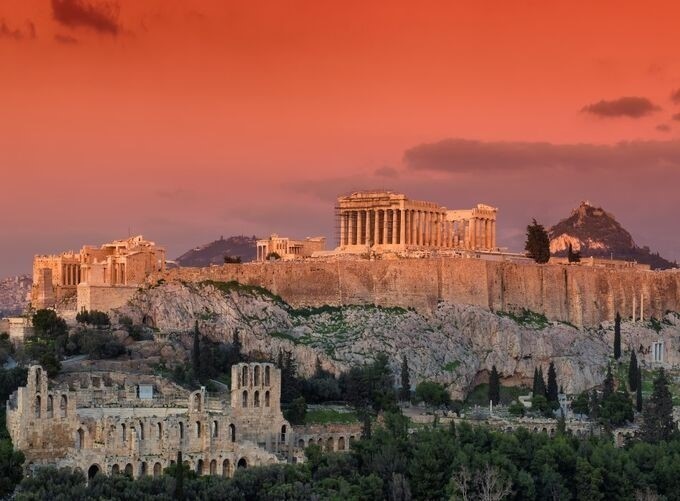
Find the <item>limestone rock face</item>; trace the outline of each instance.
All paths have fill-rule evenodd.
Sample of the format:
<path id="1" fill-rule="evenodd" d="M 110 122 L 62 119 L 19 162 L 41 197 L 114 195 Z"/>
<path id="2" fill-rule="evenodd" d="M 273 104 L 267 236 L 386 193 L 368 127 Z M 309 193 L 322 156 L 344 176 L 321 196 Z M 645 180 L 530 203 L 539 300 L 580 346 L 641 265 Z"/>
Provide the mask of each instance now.
<path id="1" fill-rule="evenodd" d="M 351 366 L 369 360 L 381 351 L 387 353 L 398 378 L 402 355 L 407 356 L 413 384 L 425 379 L 438 381 L 447 385 L 453 398 L 462 398 L 475 385 L 486 380 L 494 364 L 508 384 L 530 384 L 535 367 L 542 366 L 545 374 L 550 360 L 555 363 L 559 382 L 567 393 L 579 392 L 602 382 L 613 348 L 613 323 L 606 323 L 596 329 L 578 329 L 568 324 L 548 321 L 542 315 L 528 314 L 520 317 L 494 313 L 480 307 L 439 302 L 430 314 L 422 314 L 412 310 L 366 306 L 294 308 L 262 289 L 218 282 L 190 283 L 176 281 L 141 290 L 119 313 L 153 325 L 163 334 L 191 331 L 197 320 L 202 334 L 216 340 L 230 342 L 237 330 L 245 352 L 265 353 L 275 360 L 280 350 L 291 351 L 302 374 L 312 375 L 318 357 L 325 368 L 337 374 Z M 635 349 L 641 362 L 649 362 L 651 342 L 665 340 L 666 362 L 680 363 L 680 316 L 671 313 L 655 324 L 624 322 L 622 328 L 623 350 Z M 163 357 L 171 356 L 172 349 L 165 345 L 161 352 Z"/>

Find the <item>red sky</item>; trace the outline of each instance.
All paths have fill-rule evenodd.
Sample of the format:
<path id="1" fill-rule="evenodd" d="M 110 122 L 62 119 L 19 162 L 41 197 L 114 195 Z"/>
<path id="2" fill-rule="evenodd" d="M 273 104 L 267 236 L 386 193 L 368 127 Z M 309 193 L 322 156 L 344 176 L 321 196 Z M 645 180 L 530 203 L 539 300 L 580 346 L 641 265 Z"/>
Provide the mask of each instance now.
<path id="1" fill-rule="evenodd" d="M 670 96 L 680 88 L 680 5 L 676 2 L 443 2 L 156 0 L 3 0 L 0 6 L 0 224 L 2 239 L 1 276 L 29 270 L 33 253 L 61 251 L 140 232 L 168 248 L 170 258 L 221 235 L 279 233 L 299 237 L 320 234 L 333 238 L 333 200 L 338 193 L 383 186 L 459 209 L 482 201 L 499 207 L 499 243 L 519 250 L 525 225 L 533 216 L 548 226 L 566 215 L 584 198 L 614 213 L 640 245 L 648 245 L 670 259 L 679 259 L 680 115 L 680 95 L 675 103 Z"/>

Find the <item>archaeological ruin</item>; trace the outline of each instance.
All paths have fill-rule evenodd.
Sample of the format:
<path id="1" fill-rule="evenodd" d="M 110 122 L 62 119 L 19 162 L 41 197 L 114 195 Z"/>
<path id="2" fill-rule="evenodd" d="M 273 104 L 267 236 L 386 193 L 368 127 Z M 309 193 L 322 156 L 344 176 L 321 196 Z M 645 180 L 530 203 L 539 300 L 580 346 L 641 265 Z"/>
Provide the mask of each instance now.
<path id="1" fill-rule="evenodd" d="M 296 240 L 286 237 L 282 237 L 276 234 L 272 234 L 266 239 L 257 240 L 256 244 L 257 250 L 256 257 L 256 261 L 265 261 L 276 255 L 278 259 L 287 260 L 299 259 L 312 256 L 316 252 L 325 250 L 325 237 L 308 237 L 303 240 Z"/>
<path id="2" fill-rule="evenodd" d="M 461 249 L 481 251 L 492 251 L 496 249 L 496 218 L 497 208 L 482 204 L 467 210 L 451 210 L 432 202 L 412 200 L 401 194 L 388 191 L 360 191 L 338 198 L 336 209 L 339 232 L 339 250 L 361 252 L 372 247 L 385 251 L 401 251 L 413 248 L 438 249 Z"/>
<path id="3" fill-rule="evenodd" d="M 280 406 L 281 372 L 271 363 L 242 363 L 231 366 L 231 393 L 225 397 L 208 394 L 204 388 L 190 392 L 159 377 L 104 371 L 71 375 L 69 380 L 51 381 L 39 365 L 29 367 L 27 385 L 16 390 L 7 402 L 6 423 L 15 448 L 25 454 L 27 471 L 46 465 L 78 469 L 89 477 L 99 473 L 110 474 L 125 473 L 135 477 L 161 474 L 165 468 L 175 463 L 178 451 L 182 451 L 184 463 L 200 475 L 232 476 L 236 469 L 282 462 L 304 461 L 304 446 L 320 444 L 327 450 L 346 451 L 360 432 L 359 426 L 292 427 L 284 418 Z"/>

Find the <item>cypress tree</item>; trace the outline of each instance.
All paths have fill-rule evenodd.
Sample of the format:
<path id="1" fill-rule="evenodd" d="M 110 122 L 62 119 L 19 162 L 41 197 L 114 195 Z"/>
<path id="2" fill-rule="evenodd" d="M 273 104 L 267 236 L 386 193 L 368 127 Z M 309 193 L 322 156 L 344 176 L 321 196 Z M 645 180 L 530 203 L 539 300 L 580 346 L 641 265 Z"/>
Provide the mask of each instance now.
<path id="1" fill-rule="evenodd" d="M 182 452 L 178 450 L 177 457 L 177 471 L 174 498 L 178 500 L 184 500 L 184 466 L 182 456 Z"/>
<path id="2" fill-rule="evenodd" d="M 598 420 L 600 409 L 600 401 L 597 394 L 596 390 L 593 390 L 590 396 L 589 408 L 590 412 L 589 417 L 594 420 Z"/>
<path id="3" fill-rule="evenodd" d="M 525 249 L 527 252 L 527 256 L 533 259 L 538 263 L 547 263 L 550 258 L 550 243 L 548 234 L 543 225 L 538 224 L 534 218 L 532 224 L 527 226 Z"/>
<path id="4" fill-rule="evenodd" d="M 556 373 L 555 367 L 553 362 L 551 361 L 549 365 L 548 374 L 548 378 L 546 395 L 548 402 L 558 402 L 558 389 Z"/>
<path id="5" fill-rule="evenodd" d="M 495 365 L 493 365 L 489 380 L 488 399 L 490 401 L 497 406 L 500 401 L 500 378 Z"/>
<path id="6" fill-rule="evenodd" d="M 202 375 L 201 373 L 200 352 L 200 334 L 198 326 L 198 322 L 196 320 L 193 336 L 192 364 L 193 366 L 194 376 L 196 379 L 200 379 Z"/>
<path id="7" fill-rule="evenodd" d="M 653 390 L 651 395 L 643 408 L 643 422 L 641 431 L 644 440 L 653 443 L 669 439 L 674 430 L 674 425 L 672 413 L 672 397 L 668 387 L 668 381 L 664 370 L 662 367 L 653 382 Z"/>
<path id="8" fill-rule="evenodd" d="M 410 376 L 408 364 L 407 359 L 405 355 L 402 356 L 401 379 L 401 385 L 400 392 L 399 396 L 401 401 L 406 401 L 410 400 L 411 393 Z"/>
<path id="9" fill-rule="evenodd" d="M 546 386 L 545 381 L 542 370 L 542 367 L 539 367 L 538 371 L 537 388 L 537 395 L 541 395 L 542 396 L 547 397 Z"/>
<path id="10" fill-rule="evenodd" d="M 605 400 L 614 393 L 614 379 L 611 370 L 611 366 L 608 365 L 607 373 L 603 385 L 603 400 Z"/>
<path id="11" fill-rule="evenodd" d="M 637 358 L 634 349 L 631 353 L 630 361 L 628 371 L 628 381 L 629 387 L 631 391 L 635 391 L 637 389 L 638 375 L 638 371 L 639 371 L 637 362 Z"/>
<path id="12" fill-rule="evenodd" d="M 615 318 L 614 335 L 614 358 L 618 361 L 621 357 L 621 317 L 618 311 Z"/>
<path id="13" fill-rule="evenodd" d="M 636 408 L 638 412 L 642 412 L 643 407 L 642 392 L 642 381 L 641 370 L 638 369 L 637 373 L 636 390 Z"/>
<path id="14" fill-rule="evenodd" d="M 532 389 L 532 396 L 537 396 L 538 382 L 538 369 L 535 367 L 533 378 Z"/>

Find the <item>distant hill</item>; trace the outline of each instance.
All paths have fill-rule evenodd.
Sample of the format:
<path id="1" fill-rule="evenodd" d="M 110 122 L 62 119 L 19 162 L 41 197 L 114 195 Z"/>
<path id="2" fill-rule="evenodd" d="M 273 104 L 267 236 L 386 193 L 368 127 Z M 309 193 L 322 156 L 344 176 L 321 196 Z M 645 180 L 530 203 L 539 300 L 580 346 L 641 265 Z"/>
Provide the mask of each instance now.
<path id="1" fill-rule="evenodd" d="M 239 236 L 233 236 L 226 239 L 222 237 L 218 240 L 200 246 L 190 250 L 176 259 L 177 265 L 187 267 L 204 267 L 213 264 L 224 264 L 224 259 L 225 255 L 233 257 L 240 256 L 243 263 L 256 259 L 256 243 L 257 237 Z"/>
<path id="2" fill-rule="evenodd" d="M 28 304 L 28 296 L 31 290 L 32 280 L 30 276 L 26 275 L 17 276 L 0 279 L 0 317 L 7 316 L 18 315 L 24 312 Z"/>
<path id="3" fill-rule="evenodd" d="M 677 265 L 650 251 L 649 247 L 639 247 L 629 232 L 623 228 L 613 215 L 600 208 L 594 206 L 587 202 L 582 202 L 571 214 L 568 218 L 564 219 L 549 229 L 551 255 L 566 256 L 570 242 L 574 251 L 580 251 L 582 257 L 602 257 L 626 260 L 633 260 L 643 264 L 648 264 L 654 269 L 666 269 L 676 267 Z"/>

